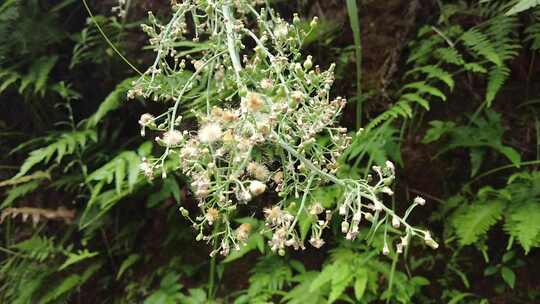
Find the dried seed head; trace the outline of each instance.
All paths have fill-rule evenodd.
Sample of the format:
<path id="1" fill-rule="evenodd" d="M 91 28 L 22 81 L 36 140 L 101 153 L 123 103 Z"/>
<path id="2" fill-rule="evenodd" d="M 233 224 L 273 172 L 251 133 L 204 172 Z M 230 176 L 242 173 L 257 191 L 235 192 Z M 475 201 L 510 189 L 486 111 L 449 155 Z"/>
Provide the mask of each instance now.
<path id="1" fill-rule="evenodd" d="M 236 237 L 240 242 L 244 243 L 248 238 L 252 228 L 252 225 L 248 223 L 242 223 L 236 230 Z"/>
<path id="2" fill-rule="evenodd" d="M 262 109 L 264 105 L 264 101 L 262 98 L 259 94 L 250 92 L 243 100 L 241 105 L 243 112 L 249 112 L 253 113 L 258 112 Z"/>
<path id="3" fill-rule="evenodd" d="M 262 181 L 266 181 L 269 177 L 270 173 L 266 166 L 263 165 L 256 162 L 250 162 L 247 167 L 247 171 L 250 175 L 258 180 Z"/>
<path id="4" fill-rule="evenodd" d="M 281 171 L 279 171 L 275 173 L 273 177 L 273 181 L 277 184 L 278 184 L 282 183 L 283 179 L 283 172 Z"/>
<path id="5" fill-rule="evenodd" d="M 302 92 L 298 91 L 294 91 L 291 95 L 292 98 L 295 103 L 297 103 L 301 102 L 304 98 L 304 94 Z"/>
<path id="6" fill-rule="evenodd" d="M 218 220 L 219 216 L 219 212 L 217 209 L 213 208 L 209 208 L 206 212 L 205 217 L 209 224 L 209 225 L 213 225 L 214 222 Z"/>

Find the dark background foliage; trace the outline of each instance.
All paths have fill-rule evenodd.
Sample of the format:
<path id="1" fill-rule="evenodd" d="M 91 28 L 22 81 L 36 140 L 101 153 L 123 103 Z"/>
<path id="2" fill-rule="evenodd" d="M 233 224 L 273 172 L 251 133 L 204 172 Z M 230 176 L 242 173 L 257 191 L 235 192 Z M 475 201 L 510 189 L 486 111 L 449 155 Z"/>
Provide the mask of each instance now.
<path id="1" fill-rule="evenodd" d="M 207 257 L 212 248 L 198 241 L 186 220 L 178 213 L 178 206 L 197 211 L 183 176 L 172 174 L 164 180 L 147 181 L 138 174 L 139 159 L 157 148 L 140 135 L 137 122 L 141 113 L 162 111 L 167 105 L 143 100 L 127 101 L 126 92 L 137 75 L 104 40 L 96 26 L 96 22 L 122 54 L 141 71 L 153 60 L 140 27 L 150 9 L 164 21 L 171 15 L 168 1 L 127 1 L 129 10 L 125 18 L 112 14 L 116 1 L 88 1 L 95 18 L 91 20 L 81 0 L 5 1 L 0 4 L 0 186 L 2 192 L 0 256 L 0 303 L 21 303 L 291 303 L 538 303 L 540 299 L 539 252 L 540 238 L 540 151 L 539 88 L 540 10 L 536 7 L 512 16 L 504 16 L 518 1 L 357 1 L 322 1 L 315 0 L 269 1 L 288 20 L 295 11 L 305 20 L 318 15 L 321 23 L 305 49 L 321 67 L 337 62 L 335 95 L 350 97 L 342 122 L 352 133 L 360 124 L 366 131 L 356 137 L 343 162 L 343 175 L 364 176 L 372 165 L 392 159 L 399 169 L 394 207 L 403 212 L 406 202 L 421 194 L 429 203 L 411 217 L 411 222 L 431 230 L 441 246 L 435 251 L 415 242 L 404 255 L 380 256 L 380 245 L 344 242 L 336 226 L 324 236 L 328 243 L 321 250 L 309 249 L 277 257 L 265 249 L 263 236 L 253 237 L 241 251 L 225 259 Z M 331 201 L 335 195 L 330 187 L 321 190 L 321 198 Z M 360 88 L 356 64 L 361 59 Z M 361 45 L 353 38 L 358 29 Z"/>

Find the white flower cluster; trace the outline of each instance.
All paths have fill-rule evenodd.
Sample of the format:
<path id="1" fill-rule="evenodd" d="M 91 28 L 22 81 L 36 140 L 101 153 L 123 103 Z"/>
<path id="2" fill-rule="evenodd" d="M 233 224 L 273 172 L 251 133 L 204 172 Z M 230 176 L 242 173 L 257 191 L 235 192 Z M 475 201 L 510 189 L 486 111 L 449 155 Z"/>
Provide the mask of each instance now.
<path id="1" fill-rule="evenodd" d="M 378 182 L 337 178 L 338 160 L 351 141 L 344 128 L 335 125 L 346 102 L 343 98 L 330 99 L 330 90 L 334 80 L 333 65 L 326 71 L 314 65 L 311 55 L 304 60 L 300 50 L 308 33 L 301 28 L 297 15 L 290 25 L 268 9 L 259 10 L 252 6 L 253 1 L 197 1 L 187 0 L 173 6 L 174 16 L 166 26 L 160 25 L 151 15 L 151 24 L 143 27 L 150 36 L 150 43 L 157 53 L 156 62 L 135 84 L 129 95 L 174 101 L 174 105 L 166 112 L 156 117 L 144 113 L 139 121 L 143 136 L 147 128 L 159 133 L 155 140 L 165 148 L 163 155 L 155 160 L 143 160 L 141 170 L 150 178 L 159 170 L 166 172 L 165 160 L 175 156 L 177 168 L 191 180 L 191 188 L 202 214 L 192 219 L 186 209 L 180 209 L 198 231 L 198 240 L 213 242 L 216 248 L 212 253 L 229 254 L 231 248 L 237 249 L 248 239 L 253 227 L 247 223 L 234 228 L 234 218 L 247 210 L 253 210 L 259 197 L 272 197 L 274 192 L 280 198 L 262 211 L 266 225 L 259 231 L 272 233 L 268 244 L 273 251 L 284 254 L 286 246 L 296 249 L 306 248 L 296 226 L 300 216 L 308 216 L 313 218 L 309 243 L 316 248 L 323 246 L 322 231 L 329 226 L 333 211 L 326 209 L 312 197 L 312 189 L 332 183 L 343 189 L 344 196 L 337 203 L 339 212 L 344 218 L 341 227 L 347 238 L 352 240 L 358 237 L 362 219 L 367 219 L 374 227 L 385 226 L 389 222 L 397 229 L 404 226 L 406 239 L 416 235 L 423 235 L 429 245 L 435 244 L 428 233 L 408 225 L 405 220 L 413 207 L 424 203 L 417 199 L 402 219 L 380 201 L 382 194 L 393 195 L 390 186 L 395 176 L 394 167 L 389 161 L 384 168 L 374 167 Z M 182 104 L 194 98 L 189 92 L 202 84 L 206 86 L 201 100 L 206 100 L 206 111 L 195 111 L 199 127 L 194 131 L 180 130 L 183 125 L 193 124 L 177 114 Z M 187 54 L 176 50 L 174 42 L 186 39 L 189 33 L 186 20 L 191 15 L 196 28 L 191 40 L 198 42 L 201 37 L 207 37 L 210 48 Z M 246 40 L 253 41 L 255 48 L 241 57 L 240 52 Z M 259 24 L 255 32 L 245 26 L 251 17 Z M 310 27 L 317 25 L 315 18 Z"/>

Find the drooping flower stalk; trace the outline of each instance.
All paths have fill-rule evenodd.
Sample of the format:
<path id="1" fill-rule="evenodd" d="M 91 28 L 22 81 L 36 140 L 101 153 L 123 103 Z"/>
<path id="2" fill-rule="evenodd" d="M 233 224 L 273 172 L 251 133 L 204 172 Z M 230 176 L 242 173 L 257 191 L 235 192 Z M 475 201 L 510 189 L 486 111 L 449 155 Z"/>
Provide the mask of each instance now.
<path id="1" fill-rule="evenodd" d="M 306 27 L 295 14 L 292 25 L 282 19 L 270 8 L 257 9 L 251 1 L 208 0 L 204 1 L 187 1 L 173 5 L 174 15 L 169 23 L 163 27 L 151 14 L 151 24 L 142 27 L 150 36 L 150 44 L 157 53 L 156 61 L 135 84 L 129 95 L 174 102 L 168 111 L 158 116 L 143 114 L 140 121 L 141 126 L 162 134 L 155 140 L 166 148 L 161 157 L 143 162 L 143 170 L 147 176 L 153 176 L 154 172 L 178 169 L 190 179 L 192 191 L 202 214 L 192 219 L 186 209 L 180 209 L 198 232 L 197 239 L 212 242 L 218 246 L 211 254 L 219 253 L 226 255 L 246 242 L 252 232 L 252 226 L 234 224 L 234 218 L 261 196 L 271 192 L 277 193 L 279 200 L 261 210 L 266 224 L 262 231 L 272 232 L 268 245 L 274 251 L 284 254 L 286 247 L 305 248 L 304 240 L 297 226 L 301 217 L 312 217 L 310 244 L 318 248 L 323 246 L 322 231 L 329 225 L 332 213 L 313 198 L 313 189 L 333 184 L 343 192 L 335 207 L 342 218 L 342 231 L 350 241 L 358 237 L 362 222 L 369 222 L 372 233 L 382 227 L 386 238 L 389 226 L 403 230 L 404 241 L 396 245 L 399 252 L 412 236 L 422 236 L 428 245 L 437 247 L 429 233 L 408 224 L 406 218 L 423 199 L 416 199 L 402 218 L 382 202 L 383 195 L 392 195 L 391 185 L 395 177 L 395 167 L 389 162 L 383 167 L 373 167 L 377 177 L 366 179 L 338 178 L 339 157 L 352 141 L 346 129 L 335 125 L 347 100 L 340 97 L 331 99 L 330 92 L 334 79 L 334 64 L 325 70 L 313 65 L 313 58 L 300 53 L 305 39 L 317 22 L 316 18 Z M 199 128 L 195 132 L 183 128 L 183 118 L 177 115 L 180 108 L 195 101 L 204 99 L 205 109 L 194 110 Z M 166 168 L 166 160 L 175 158 L 175 168 Z M 192 49 L 182 50 L 178 45 L 190 45 Z"/>

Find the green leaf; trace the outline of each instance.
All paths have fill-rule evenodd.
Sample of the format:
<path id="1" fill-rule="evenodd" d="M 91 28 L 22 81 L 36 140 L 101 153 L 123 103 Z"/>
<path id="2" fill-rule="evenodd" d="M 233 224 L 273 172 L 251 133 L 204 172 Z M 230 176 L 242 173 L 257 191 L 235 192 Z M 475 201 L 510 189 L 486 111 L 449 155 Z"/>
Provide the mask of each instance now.
<path id="1" fill-rule="evenodd" d="M 119 270 L 116 277 L 116 280 L 119 280 L 125 271 L 128 269 L 138 261 L 141 257 L 139 254 L 131 254 L 124 260 L 120 266 Z"/>
<path id="2" fill-rule="evenodd" d="M 131 87 L 132 83 L 136 78 L 129 78 L 124 80 L 119 84 L 116 87 L 106 98 L 100 105 L 96 112 L 91 116 L 87 119 L 86 126 L 88 128 L 93 128 L 97 126 L 108 113 L 115 110 L 120 107 L 125 99 L 126 94 L 127 90 Z"/>
<path id="3" fill-rule="evenodd" d="M 510 210 L 509 214 L 506 219 L 505 230 L 507 231 L 519 241 L 527 254 L 533 246 L 538 246 L 538 239 L 540 236 L 540 203 L 534 201 L 530 201 L 518 205 Z"/>
<path id="4" fill-rule="evenodd" d="M 229 263 L 235 260 L 239 259 L 248 253 L 252 251 L 257 249 L 261 250 L 260 245 L 262 242 L 264 251 L 264 238 L 261 234 L 254 230 L 249 237 L 245 245 L 241 245 L 239 250 L 234 250 L 224 259 L 222 263 Z"/>
<path id="5" fill-rule="evenodd" d="M 14 186 L 6 192 L 7 194 L 6 198 L 4 200 L 0 205 L 0 209 L 11 206 L 12 203 L 19 198 L 23 197 L 29 193 L 33 192 L 34 190 L 38 188 L 42 181 L 34 180 L 27 183 L 22 184 Z"/>
<path id="6" fill-rule="evenodd" d="M 487 277 L 488 276 L 490 276 L 498 272 L 499 270 L 499 268 L 495 266 L 488 266 L 488 267 L 484 269 L 484 273 L 483 275 Z"/>
<path id="7" fill-rule="evenodd" d="M 325 284 L 331 281 L 336 268 L 336 264 L 332 264 L 325 266 L 320 273 L 312 282 L 310 288 L 310 292 L 314 292 L 320 288 Z"/>
<path id="8" fill-rule="evenodd" d="M 503 146 L 501 145 L 502 146 L 497 146 L 497 150 L 507 157 L 512 163 L 514 165 L 519 168 L 521 163 L 521 157 L 519 153 L 514 149 L 510 147 Z"/>
<path id="9" fill-rule="evenodd" d="M 353 278 L 353 276 L 350 272 L 350 268 L 348 264 L 342 263 L 335 263 L 338 265 L 333 273 L 332 277 L 331 290 L 328 302 L 331 303 L 335 302 L 344 292 Z"/>
<path id="10" fill-rule="evenodd" d="M 46 294 L 40 302 L 44 304 L 49 303 L 57 299 L 61 296 L 68 292 L 74 292 L 74 288 L 78 286 L 81 280 L 80 276 L 76 274 L 73 274 L 62 280 L 61 284 L 57 286 Z"/>
<path id="11" fill-rule="evenodd" d="M 504 265 L 501 269 L 501 275 L 503 279 L 508 285 L 510 288 L 514 289 L 516 276 L 515 277 L 515 273 L 509 268 L 505 266 Z"/>
<path id="12" fill-rule="evenodd" d="M 441 136 L 442 136 L 450 131 L 455 127 L 455 123 L 451 122 L 447 122 L 439 121 L 435 120 L 437 121 L 432 121 L 429 123 L 431 127 L 426 133 L 426 134 L 422 140 L 422 143 L 426 144 L 429 143 L 439 140 Z"/>
<path id="13" fill-rule="evenodd" d="M 439 98 L 443 101 L 446 101 L 446 95 L 439 90 L 439 89 L 428 84 L 424 81 L 419 81 L 421 82 L 416 82 L 408 84 L 403 88 L 415 89 L 423 93 L 426 93 Z"/>
<path id="14" fill-rule="evenodd" d="M 367 284 L 368 278 L 366 269 L 358 269 L 355 275 L 354 293 L 357 300 L 361 300 L 365 292 Z"/>
<path id="15" fill-rule="evenodd" d="M 67 257 L 68 257 L 64 263 L 60 266 L 58 270 L 61 271 L 68 267 L 72 265 L 80 262 L 80 261 L 88 259 L 98 255 L 98 252 L 90 252 L 86 249 L 82 249 L 84 250 L 80 250 L 76 253 L 70 253 L 72 252 L 67 253 Z"/>
<path id="16" fill-rule="evenodd" d="M 451 220 L 452 224 L 455 229 L 456 233 L 459 238 L 459 241 L 462 246 L 469 245 L 477 241 L 479 237 L 487 232 L 491 226 L 501 219 L 505 206 L 505 205 L 502 201 L 494 200 L 496 201 L 482 202 L 476 202 L 471 205 L 462 208 L 460 213 Z"/>
<path id="17" fill-rule="evenodd" d="M 502 60 L 495 48 L 493 44 L 489 39 L 486 34 L 482 32 L 476 28 L 471 28 L 463 34 L 461 38 L 464 43 L 472 52 L 480 55 L 484 57 L 493 63 L 498 66 L 502 66 Z"/>
<path id="18" fill-rule="evenodd" d="M 431 109 L 430 108 L 429 105 L 429 101 L 420 96 L 420 95 L 412 93 L 406 93 L 401 96 L 401 98 L 412 102 L 415 102 L 421 105 L 421 106 L 427 110 Z"/>
<path id="19" fill-rule="evenodd" d="M 521 12 L 537 6 L 540 5 L 540 0 L 519 0 L 519 2 L 512 7 L 505 15 L 510 16 Z"/>
<path id="20" fill-rule="evenodd" d="M 480 148 L 471 148 L 469 154 L 470 155 L 471 169 L 470 177 L 471 177 L 475 176 L 478 172 L 481 166 L 485 152 L 485 150 Z"/>
<path id="21" fill-rule="evenodd" d="M 126 176 L 126 163 L 124 159 L 118 159 L 115 163 L 116 163 L 116 165 L 114 169 L 115 177 L 115 186 L 117 193 L 120 193 L 123 187 L 123 183 Z"/>

